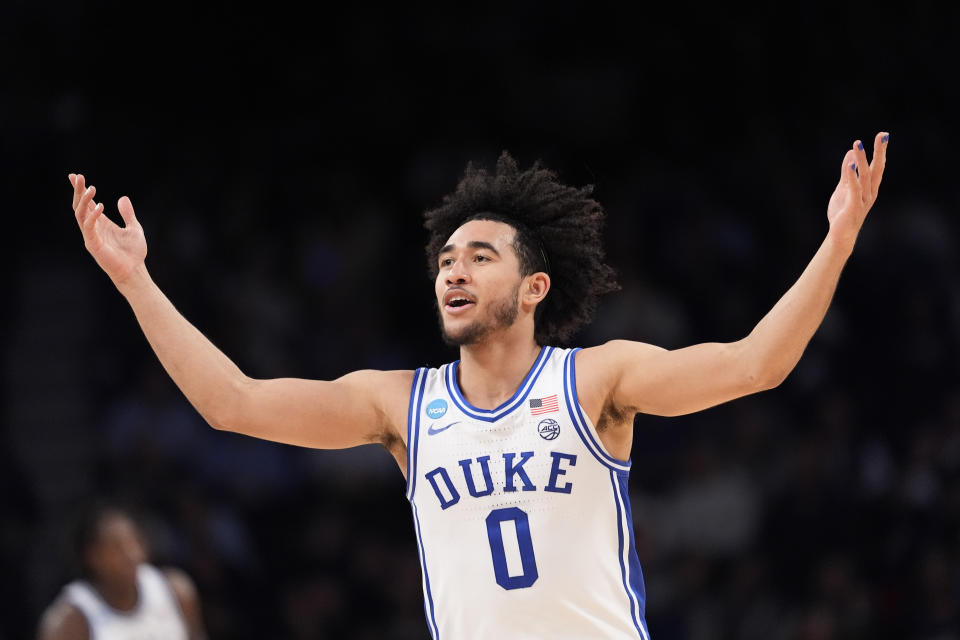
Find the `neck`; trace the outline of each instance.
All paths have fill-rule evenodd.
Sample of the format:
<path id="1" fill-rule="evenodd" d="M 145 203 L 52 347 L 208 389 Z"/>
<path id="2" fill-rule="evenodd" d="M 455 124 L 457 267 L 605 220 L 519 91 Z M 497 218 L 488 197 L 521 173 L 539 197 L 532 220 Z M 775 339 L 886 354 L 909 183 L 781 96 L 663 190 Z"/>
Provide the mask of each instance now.
<path id="1" fill-rule="evenodd" d="M 129 582 L 109 582 L 99 579 L 95 579 L 90 582 L 103 600 L 112 608 L 119 611 L 130 611 L 137 606 L 139 597 L 136 580 Z"/>
<path id="2" fill-rule="evenodd" d="M 510 398 L 518 388 L 538 357 L 541 347 L 537 345 L 531 333 L 521 337 L 493 340 L 485 340 L 481 343 L 461 346 L 460 351 L 461 359 L 458 372 L 458 380 L 461 392 L 473 406 L 483 409 L 491 409 L 495 408 Z"/>

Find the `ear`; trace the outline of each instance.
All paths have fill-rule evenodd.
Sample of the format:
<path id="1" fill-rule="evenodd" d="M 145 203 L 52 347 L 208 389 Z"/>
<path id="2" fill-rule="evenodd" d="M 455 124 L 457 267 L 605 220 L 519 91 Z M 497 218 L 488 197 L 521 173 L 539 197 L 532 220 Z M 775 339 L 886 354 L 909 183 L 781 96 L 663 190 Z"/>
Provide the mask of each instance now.
<path id="1" fill-rule="evenodd" d="M 550 277 L 544 272 L 536 272 L 526 277 L 525 282 L 521 289 L 522 293 L 521 301 L 525 304 L 534 306 L 540 303 L 546 296 L 549 291 L 551 284 Z"/>

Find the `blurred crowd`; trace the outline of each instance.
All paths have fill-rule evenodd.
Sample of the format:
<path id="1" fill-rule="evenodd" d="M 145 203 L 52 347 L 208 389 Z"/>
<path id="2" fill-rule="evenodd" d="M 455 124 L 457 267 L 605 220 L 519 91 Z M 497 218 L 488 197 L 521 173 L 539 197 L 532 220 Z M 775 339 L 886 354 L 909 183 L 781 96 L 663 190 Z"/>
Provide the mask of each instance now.
<path id="1" fill-rule="evenodd" d="M 891 638 L 960 639 L 960 259 L 957 198 L 937 131 L 946 129 L 957 88 L 931 50 L 930 19 L 901 22 L 900 48 L 885 61 L 910 85 L 879 99 L 862 85 L 848 96 L 845 75 L 798 76 L 800 67 L 833 58 L 827 43 L 842 27 L 825 26 L 819 42 L 726 15 L 715 23 L 614 25 L 578 39 L 575 13 L 416 17 L 395 15 L 381 23 L 340 6 L 327 44 L 284 32 L 261 38 L 257 20 L 239 15 L 199 59 L 205 15 L 195 15 L 166 63 L 143 70 L 124 56 L 91 60 L 91 69 L 109 69 L 100 95 L 76 80 L 6 95 L 0 134 L 20 152 L 3 167 L 47 227 L 2 256 L 13 267 L 8 311 L 3 315 L 5 416 L 0 441 L 0 640 L 30 637 L 41 611 L 74 574 L 69 560 L 69 526 L 76 507 L 94 496 L 116 499 L 139 513 L 155 563 L 177 565 L 195 578 L 211 638 L 425 639 L 419 564 L 402 477 L 389 454 L 377 447 L 315 452 L 209 429 L 164 374 L 121 297 L 85 253 L 70 214 L 67 171 L 83 171 L 109 204 L 128 193 L 146 230 L 151 274 L 182 312 L 252 377 L 334 378 L 354 369 L 435 366 L 458 357 L 440 342 L 419 214 L 453 188 L 468 159 L 489 164 L 508 147 L 525 167 L 539 157 L 572 185 L 593 184 L 609 215 L 606 246 L 623 288 L 603 301 L 594 323 L 573 341 L 583 347 L 618 337 L 673 347 L 743 338 L 798 276 L 826 233 L 825 207 L 847 145 L 884 127 L 892 132 L 887 180 L 840 283 L 834 305 L 797 368 L 780 388 L 690 416 L 636 419 L 631 486 L 636 542 L 647 585 L 647 621 L 654 640 L 823 640 Z M 12 16 L 31 28 L 0 27 L 15 47 L 74 32 L 71 13 L 47 24 L 23 4 Z M 73 50 L 65 39 L 32 62 L 42 71 Z M 937 107 L 910 101 L 911 83 L 938 87 Z M 735 34 L 710 56 L 690 43 L 720 32 Z M 119 33 L 117 47 L 138 53 L 137 35 Z M 803 44 L 803 63 L 770 54 Z M 270 69 L 253 92 L 246 74 Z M 182 85 L 171 69 L 194 69 Z M 33 76 L 12 70 L 13 85 Z"/>

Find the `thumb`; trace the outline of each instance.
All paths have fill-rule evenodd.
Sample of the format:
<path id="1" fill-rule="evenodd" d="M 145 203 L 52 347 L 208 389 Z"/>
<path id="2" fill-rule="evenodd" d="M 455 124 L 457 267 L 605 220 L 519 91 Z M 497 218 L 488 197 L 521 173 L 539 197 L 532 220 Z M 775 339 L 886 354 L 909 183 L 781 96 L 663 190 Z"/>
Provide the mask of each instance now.
<path id="1" fill-rule="evenodd" d="M 118 201 L 117 205 L 121 216 L 123 219 L 126 226 L 128 226 L 137 222 L 134 210 L 130 199 L 126 196 L 122 196 Z"/>

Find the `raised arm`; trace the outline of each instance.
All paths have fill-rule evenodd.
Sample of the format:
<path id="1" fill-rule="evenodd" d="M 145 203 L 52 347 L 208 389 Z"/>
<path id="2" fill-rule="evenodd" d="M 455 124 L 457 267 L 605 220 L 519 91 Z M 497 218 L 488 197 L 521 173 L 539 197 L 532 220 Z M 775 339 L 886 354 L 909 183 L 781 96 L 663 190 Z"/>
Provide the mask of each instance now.
<path id="1" fill-rule="evenodd" d="M 255 380 L 247 376 L 179 313 L 150 277 L 144 262 L 147 250 L 145 238 L 129 198 L 122 196 L 117 205 L 125 226 L 120 227 L 103 214 L 104 205 L 94 202 L 95 188 L 85 186 L 83 175 L 69 174 L 74 187 L 73 206 L 87 249 L 128 301 L 146 337 L 167 372 L 195 408 L 211 426 L 279 442 L 315 448 L 342 448 L 379 441 L 393 450 L 403 433 L 405 409 L 413 374 L 409 371 L 359 371 L 330 382 L 296 379 Z"/>
<path id="2" fill-rule="evenodd" d="M 606 398 L 604 403 L 621 411 L 668 415 L 686 414 L 779 385 L 795 366 L 826 313 L 843 267 L 851 253 L 860 229 L 877 196 L 885 165 L 888 134 L 881 132 L 875 137 L 873 163 L 868 164 L 863 146 L 858 140 L 844 157 L 840 180 L 828 204 L 829 232 L 820 247 L 798 280 L 744 339 L 731 343 L 707 343 L 670 351 L 642 343 L 618 340 L 585 351 L 578 356 L 578 367 L 604 373 L 592 376 L 607 385 L 594 394 Z"/>

